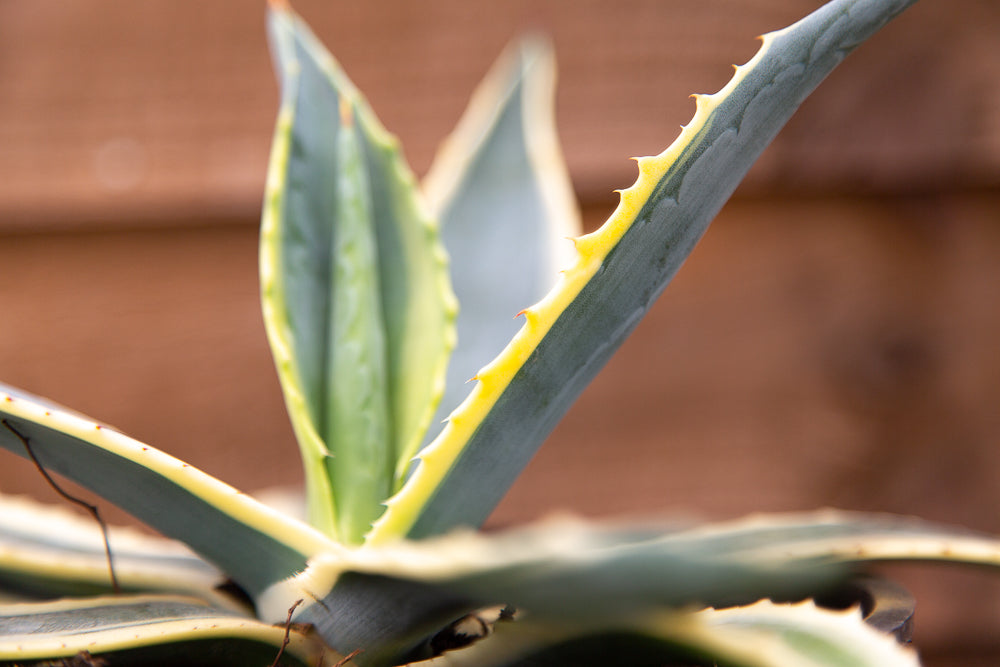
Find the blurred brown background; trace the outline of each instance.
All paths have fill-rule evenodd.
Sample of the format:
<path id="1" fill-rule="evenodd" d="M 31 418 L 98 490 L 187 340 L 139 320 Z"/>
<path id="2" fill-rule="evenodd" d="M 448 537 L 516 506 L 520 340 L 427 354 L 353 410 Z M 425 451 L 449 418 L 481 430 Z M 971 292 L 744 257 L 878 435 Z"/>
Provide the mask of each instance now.
<path id="1" fill-rule="evenodd" d="M 491 520 L 499 526 L 567 508 L 591 515 L 674 513 L 724 519 L 752 512 L 831 506 L 910 513 L 1000 533 L 1000 311 L 1000 5 L 993 0 L 921 2 L 858 51 L 811 97 L 753 171 L 649 317 L 561 425 Z M 267 350 L 257 302 L 256 225 L 277 95 L 264 38 L 264 3 L 90 2 L 0 1 L 0 379 L 89 413 L 247 490 L 299 481 L 298 459 Z M 786 25 L 820 4 L 804 0 L 666 0 L 374 3 L 301 0 L 296 5 L 367 95 L 385 124 L 401 137 L 415 171 L 424 173 L 438 141 L 451 129 L 473 87 L 509 39 L 529 28 L 552 34 L 560 61 L 559 122 L 564 148 L 589 227 L 597 226 L 617 203 L 611 189 L 630 185 L 636 170 L 626 157 L 662 151 L 693 112 L 690 92 L 715 92 L 757 48 L 752 36 Z M 895 568 L 919 596 L 917 637 L 931 665 L 994 665 L 1000 663 L 1000 584 L 976 573 Z M 56 500 L 23 462 L 7 455 L 0 463 L 0 489 Z"/>

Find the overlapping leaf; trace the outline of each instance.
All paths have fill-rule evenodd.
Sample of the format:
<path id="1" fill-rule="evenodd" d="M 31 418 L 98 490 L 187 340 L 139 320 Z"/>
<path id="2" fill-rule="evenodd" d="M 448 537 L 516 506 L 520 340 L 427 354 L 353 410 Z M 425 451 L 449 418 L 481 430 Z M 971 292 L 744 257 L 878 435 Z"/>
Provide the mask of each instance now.
<path id="1" fill-rule="evenodd" d="M 737 69 L 733 78 L 718 94 L 697 96 L 696 115 L 673 144 L 658 156 L 638 159 L 639 180 L 622 194 L 618 208 L 601 229 L 576 240 L 577 260 L 543 301 L 525 310 L 526 323 L 501 354 L 477 375 L 478 384 L 439 437 L 421 453 L 421 462 L 401 492 L 391 499 L 369 538 L 376 541 L 404 534 L 416 538 L 439 534 L 459 525 L 479 525 L 489 514 L 563 414 L 636 325 L 673 276 L 754 161 L 804 99 L 849 52 L 916 0 L 834 0 L 794 25 L 765 36 L 761 48 L 751 61 Z"/>

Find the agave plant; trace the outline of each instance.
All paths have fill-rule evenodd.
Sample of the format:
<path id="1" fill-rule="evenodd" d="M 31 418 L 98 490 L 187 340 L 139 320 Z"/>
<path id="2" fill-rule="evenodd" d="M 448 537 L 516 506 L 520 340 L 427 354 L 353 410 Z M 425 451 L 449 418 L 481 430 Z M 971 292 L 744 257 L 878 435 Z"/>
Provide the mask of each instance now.
<path id="1" fill-rule="evenodd" d="M 746 666 L 917 665 L 916 653 L 864 621 L 858 607 L 836 610 L 817 605 L 812 597 L 844 585 L 865 562 L 917 558 L 1000 566 L 1000 540 L 902 518 L 832 512 L 755 518 L 712 526 L 596 525 L 565 519 L 489 534 L 476 531 L 564 412 L 658 296 L 760 152 L 813 88 L 851 51 L 913 0 L 835 0 L 798 23 L 764 37 L 759 51 L 718 94 L 697 96 L 696 115 L 664 153 L 638 159 L 639 177 L 601 229 L 582 236 L 552 129 L 553 67 L 549 46 L 536 38 L 512 47 L 489 76 L 419 190 L 397 146 L 335 61 L 289 7 L 272 2 L 269 25 L 282 94 L 264 200 L 260 252 L 261 294 L 267 332 L 304 465 L 308 522 L 287 516 L 170 456 L 105 425 L 20 390 L 0 385 L 0 446 L 30 459 L 68 500 L 82 504 L 48 475 L 53 471 L 98 493 L 171 539 L 103 526 L 97 508 L 84 504 L 96 521 L 22 499 L 5 498 L 0 513 L 0 660 L 77 664 L 389 665 L 718 664 Z"/>

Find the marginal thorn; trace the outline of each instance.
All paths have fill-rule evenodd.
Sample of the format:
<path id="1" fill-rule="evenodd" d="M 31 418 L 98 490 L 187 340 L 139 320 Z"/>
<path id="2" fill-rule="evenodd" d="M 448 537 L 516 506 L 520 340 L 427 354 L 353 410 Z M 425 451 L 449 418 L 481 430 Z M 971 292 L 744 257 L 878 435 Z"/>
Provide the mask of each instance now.
<path id="1" fill-rule="evenodd" d="M 521 311 L 518 315 L 523 315 L 526 321 L 526 324 L 530 326 L 536 324 L 539 320 L 540 315 L 538 311 L 532 306 Z"/>
<path id="2" fill-rule="evenodd" d="M 346 96 L 341 96 L 339 102 L 339 109 L 341 124 L 345 127 L 353 127 L 353 110 L 349 101 Z"/>
<path id="3" fill-rule="evenodd" d="M 655 157 L 647 156 L 637 160 L 640 173 L 644 176 L 648 176 L 656 171 L 657 161 Z"/>

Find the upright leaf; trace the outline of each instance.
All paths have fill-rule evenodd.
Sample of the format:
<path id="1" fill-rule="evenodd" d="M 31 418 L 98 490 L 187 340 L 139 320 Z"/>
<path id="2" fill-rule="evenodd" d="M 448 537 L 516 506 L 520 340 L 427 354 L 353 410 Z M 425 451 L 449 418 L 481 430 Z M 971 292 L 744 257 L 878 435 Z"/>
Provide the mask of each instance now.
<path id="1" fill-rule="evenodd" d="M 62 410 L 52 402 L 0 384 L 0 447 L 27 458 L 26 440 L 33 456 L 48 472 L 57 473 L 102 496 L 165 535 L 181 541 L 225 573 L 254 597 L 270 586 L 302 570 L 317 552 L 335 553 L 343 548 L 307 525 L 276 512 L 226 484 L 169 455 L 77 413 Z"/>
<path id="2" fill-rule="evenodd" d="M 399 487 L 398 471 L 417 448 L 442 392 L 445 365 L 453 340 L 454 299 L 450 291 L 444 252 L 394 138 L 387 134 L 335 61 L 288 6 L 274 3 L 268 18 L 275 58 L 282 85 L 282 101 L 274 139 L 261 230 L 261 289 L 265 322 L 285 398 L 303 456 L 311 522 L 343 542 L 358 542 L 382 510 L 381 503 Z"/>
<path id="3" fill-rule="evenodd" d="M 457 525 L 478 525 L 486 518 L 563 414 L 629 334 L 674 275 L 751 165 L 804 99 L 848 53 L 916 0 L 834 0 L 794 25 L 763 37 L 762 47 L 750 62 L 738 68 L 733 78 L 718 94 L 696 96 L 696 115 L 671 146 L 658 156 L 640 158 L 638 182 L 622 193 L 619 207 L 599 230 L 576 240 L 578 259 L 543 301 L 525 310 L 526 323 L 502 353 L 477 376 L 479 382 L 467 400 L 454 412 L 444 432 L 421 454 L 421 462 L 401 492 L 394 497 L 372 531 L 370 540 L 391 539 L 403 533 L 415 538 L 441 533 Z"/>
<path id="4" fill-rule="evenodd" d="M 525 306 L 538 300 L 557 282 L 559 271 L 571 261 L 573 250 L 569 239 L 581 233 L 581 223 L 566 167 L 559 149 L 555 123 L 555 60 L 550 43 L 539 37 L 530 37 L 510 46 L 474 93 L 469 106 L 454 132 L 442 145 L 423 184 L 429 203 L 441 222 L 443 242 L 449 253 L 453 284 L 460 306 L 457 322 L 457 344 L 448 369 L 445 394 L 426 438 L 428 442 L 442 430 L 444 421 L 474 387 L 469 382 L 489 359 L 496 357 L 520 326 L 515 316 Z"/>

